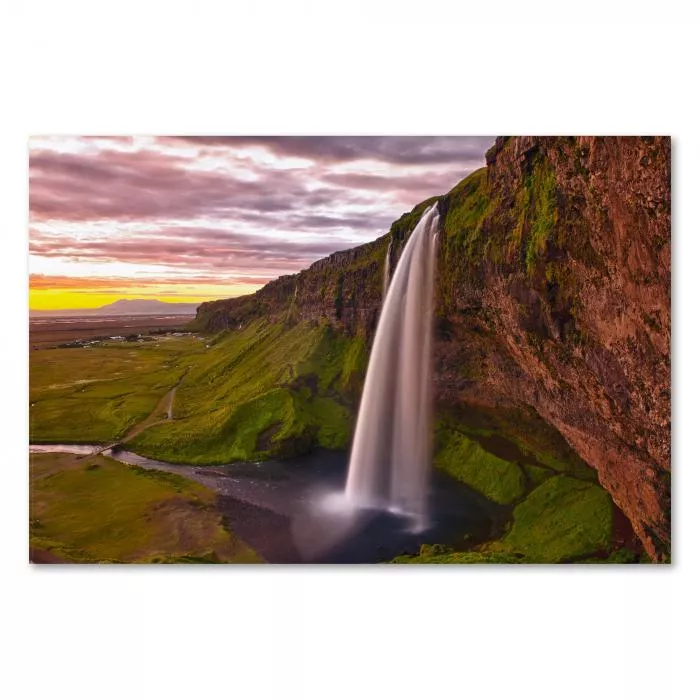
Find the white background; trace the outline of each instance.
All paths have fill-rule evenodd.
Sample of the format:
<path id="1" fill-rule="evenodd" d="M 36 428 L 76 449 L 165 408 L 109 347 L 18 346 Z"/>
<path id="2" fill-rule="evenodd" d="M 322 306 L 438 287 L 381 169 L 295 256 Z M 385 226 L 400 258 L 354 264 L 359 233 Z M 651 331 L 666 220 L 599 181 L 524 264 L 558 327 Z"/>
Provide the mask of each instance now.
<path id="1" fill-rule="evenodd" d="M 689 2 L 490 2 L 472 8 L 468 2 L 229 2 L 2 2 L 0 20 L 0 164 L 2 323 L 2 503 L 0 507 L 3 669 L 0 684 L 6 698 L 208 698 L 216 695 L 246 698 L 617 698 L 697 698 L 698 561 L 696 423 L 698 234 L 698 25 Z M 465 134 L 671 134 L 673 138 L 673 400 L 674 406 L 673 565 L 669 567 L 194 567 L 30 567 L 27 563 L 27 136 L 46 133 Z"/>

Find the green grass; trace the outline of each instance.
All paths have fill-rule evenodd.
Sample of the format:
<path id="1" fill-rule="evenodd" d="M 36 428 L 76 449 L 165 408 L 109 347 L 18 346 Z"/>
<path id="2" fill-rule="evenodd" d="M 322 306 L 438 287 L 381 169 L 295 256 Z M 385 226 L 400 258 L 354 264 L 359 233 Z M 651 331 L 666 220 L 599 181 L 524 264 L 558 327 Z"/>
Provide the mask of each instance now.
<path id="1" fill-rule="evenodd" d="M 473 239 L 489 206 L 489 199 L 487 189 L 487 175 L 486 168 L 481 168 L 471 174 L 455 186 L 448 194 L 450 205 L 443 226 L 447 239 L 458 238 L 466 245 Z"/>
<path id="2" fill-rule="evenodd" d="M 67 561 L 80 562 L 122 562 L 181 561 L 207 559 L 224 562 L 254 562 L 260 559 L 246 545 L 234 539 L 223 527 L 220 513 L 215 509 L 215 494 L 203 486 L 177 475 L 131 467 L 102 456 L 80 458 L 64 454 L 30 454 L 31 499 L 30 504 L 30 546 L 47 551 Z"/>
<path id="3" fill-rule="evenodd" d="M 313 375 L 317 377 L 320 390 L 325 391 L 331 390 L 335 387 L 339 392 L 353 392 L 358 393 L 363 379 L 368 357 L 368 353 L 365 338 L 361 336 L 349 337 L 332 330 L 328 325 L 321 328 L 313 353 L 296 365 L 297 376 Z"/>
<path id="4" fill-rule="evenodd" d="M 202 352 L 202 343 L 191 337 L 161 339 L 158 343 L 131 344 L 108 344 L 86 348 L 62 348 L 30 352 L 30 442 L 106 442 L 120 438 L 152 412 L 168 389 L 175 385 L 185 370 L 189 359 Z"/>
<path id="5" fill-rule="evenodd" d="M 359 396 L 366 359 L 365 343 L 361 337 L 350 338 L 325 326 L 301 322 L 291 327 L 258 321 L 242 329 L 226 333 L 195 363 L 178 389 L 174 405 L 174 420 L 149 427 L 128 445 L 145 456 L 196 464 L 214 464 L 296 454 L 307 451 L 315 444 L 330 448 L 347 447 L 352 420 L 349 400 Z"/>
<path id="6" fill-rule="evenodd" d="M 486 552 L 470 551 L 464 552 L 446 551 L 448 552 L 436 553 L 422 552 L 416 556 L 404 555 L 394 558 L 391 563 L 402 564 L 512 564 L 523 563 L 523 558 L 518 556 L 502 552 Z"/>
<path id="7" fill-rule="evenodd" d="M 620 564 L 649 563 L 651 561 L 646 554 L 639 554 L 624 547 L 622 547 L 612 552 L 607 558 L 588 558 L 580 559 L 578 563 L 607 564 Z"/>
<path id="8" fill-rule="evenodd" d="M 597 482 L 596 472 L 577 455 L 559 433 L 542 419 L 534 411 L 527 409 L 474 409 L 464 406 L 458 410 L 454 408 L 448 412 L 442 411 L 438 418 L 438 431 L 442 428 L 454 430 L 480 443 L 496 443 L 491 447 L 485 447 L 487 451 L 502 456 L 508 454 L 508 460 L 527 466 L 546 468 L 549 473 L 534 477 L 542 480 L 553 471 L 587 481 Z M 528 475 L 533 477 L 534 471 Z"/>
<path id="9" fill-rule="evenodd" d="M 504 460 L 485 450 L 475 441 L 456 431 L 442 428 L 437 433 L 435 462 L 436 466 L 480 492 L 492 501 L 501 504 L 511 503 L 523 495 L 526 485 L 526 478 L 522 469 L 518 464 Z"/>
<path id="10" fill-rule="evenodd" d="M 500 188 L 489 186 L 486 168 L 475 171 L 459 183 L 446 195 L 447 210 L 444 222 L 445 235 L 441 243 L 441 256 L 444 261 L 438 286 L 442 287 L 444 303 L 448 306 L 453 303 L 448 292 L 463 272 L 460 266 L 466 265 L 478 268 L 484 263 L 499 264 L 504 263 L 532 274 L 546 251 L 547 243 L 553 239 L 559 216 L 557 205 L 555 172 L 543 157 L 535 156 L 528 172 L 506 198 Z"/>
<path id="11" fill-rule="evenodd" d="M 463 265 L 473 266 L 481 263 L 483 253 L 488 239 L 483 229 L 483 222 L 491 208 L 488 190 L 486 167 L 472 173 L 458 184 L 446 195 L 447 211 L 443 223 L 444 234 L 440 240 L 439 254 L 440 262 L 436 281 L 438 298 L 444 307 L 451 308 L 454 304 L 454 288 L 463 272 Z"/>
<path id="12" fill-rule="evenodd" d="M 314 443 L 330 449 L 342 449 L 348 447 L 349 443 L 352 418 L 350 411 L 332 398 L 320 396 L 311 397 L 302 393 L 294 396 L 296 417 L 302 430 L 308 425 L 308 435 L 314 434 Z"/>
<path id="13" fill-rule="evenodd" d="M 612 534 L 612 499 L 599 485 L 560 475 L 549 479 L 530 493 L 526 500 L 516 506 L 513 515 L 513 525 L 501 542 L 501 552 L 522 554 L 530 562 L 557 562 L 577 559 L 610 549 Z"/>
<path id="14" fill-rule="evenodd" d="M 501 539 L 483 544 L 470 551 L 456 551 L 441 545 L 424 545 L 416 556 L 407 555 L 396 558 L 394 563 L 438 564 L 455 563 L 554 563 L 578 561 L 588 563 L 598 562 L 625 563 L 636 561 L 636 555 L 623 549 L 612 551 L 612 502 L 610 497 L 600 486 L 563 475 L 558 475 L 548 479 L 530 493 L 514 510 L 511 528 Z"/>
<path id="15" fill-rule="evenodd" d="M 347 447 L 352 421 L 352 405 L 358 401 L 367 360 L 366 342 L 362 336 L 349 337 L 323 325 L 303 323 L 292 326 L 257 321 L 241 330 L 224 332 L 203 343 L 192 337 L 164 338 L 157 344 L 109 344 L 88 348 L 64 348 L 31 352 L 30 435 L 31 442 L 107 442 L 126 439 L 130 446 L 145 455 L 164 460 L 197 464 L 211 464 L 294 454 L 308 450 L 315 444 L 330 448 Z M 134 436 L 129 433 L 156 410 L 166 393 L 182 379 L 173 402 L 173 421 L 157 422 L 164 416 L 155 416 L 143 434 Z"/>
<path id="16" fill-rule="evenodd" d="M 526 464 L 523 468 L 531 484 L 535 487 L 540 485 L 553 475 L 551 470 L 546 468 L 534 465 Z"/>

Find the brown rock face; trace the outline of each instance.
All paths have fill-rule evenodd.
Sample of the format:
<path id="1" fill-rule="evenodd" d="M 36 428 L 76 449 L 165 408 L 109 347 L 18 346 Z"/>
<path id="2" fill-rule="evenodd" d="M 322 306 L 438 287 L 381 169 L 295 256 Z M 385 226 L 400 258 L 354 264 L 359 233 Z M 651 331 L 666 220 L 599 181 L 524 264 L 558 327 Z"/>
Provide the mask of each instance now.
<path id="1" fill-rule="evenodd" d="M 441 280 L 453 286 L 443 292 L 441 310 L 459 339 L 459 345 L 481 360 L 480 370 L 460 389 L 445 383 L 442 390 L 458 403 L 529 406 L 558 431 L 581 457 L 598 471 L 599 479 L 631 521 L 646 550 L 655 558 L 661 558 L 670 548 L 670 140 L 666 138 L 573 138 L 518 137 L 499 140 L 489 152 L 486 189 L 490 206 L 474 235 L 481 260 L 470 259 L 463 275 L 449 275 L 455 256 L 448 239 L 443 247 Z M 464 363 L 450 341 L 443 346 L 440 376 L 459 376 L 454 362 Z M 448 194 L 446 205 L 447 222 L 451 200 Z"/>
<path id="2" fill-rule="evenodd" d="M 440 200 L 442 232 L 438 269 L 435 378 L 438 407 L 462 415 L 501 415 L 512 422 L 514 433 L 528 429 L 513 416 L 536 415 L 554 429 L 586 463 L 597 469 L 600 481 L 629 519 L 650 556 L 659 561 L 670 553 L 670 143 L 669 137 L 500 137 L 487 154 L 487 169 L 475 173 Z M 201 305 L 198 316 L 210 330 L 235 326 L 261 314 L 293 323 L 299 320 L 326 321 L 348 333 L 372 333 L 381 307 L 383 271 L 389 243 L 392 268 L 403 244 L 427 202 L 394 223 L 389 234 L 366 246 L 335 254 L 299 274 L 280 278 L 249 297 Z"/>

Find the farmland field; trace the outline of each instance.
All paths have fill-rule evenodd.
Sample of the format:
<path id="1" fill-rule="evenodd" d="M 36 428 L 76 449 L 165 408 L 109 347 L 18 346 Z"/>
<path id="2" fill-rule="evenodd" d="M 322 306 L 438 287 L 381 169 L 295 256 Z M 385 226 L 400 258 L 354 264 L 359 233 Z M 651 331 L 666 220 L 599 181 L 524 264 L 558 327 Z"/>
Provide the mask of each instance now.
<path id="1" fill-rule="evenodd" d="M 177 384 L 189 367 L 205 349 L 204 342 L 186 334 L 180 337 L 162 336 L 150 342 L 109 341 L 90 346 L 36 350 L 30 353 L 30 442 L 106 442 L 121 439 L 132 428 L 151 414 L 167 392 Z"/>

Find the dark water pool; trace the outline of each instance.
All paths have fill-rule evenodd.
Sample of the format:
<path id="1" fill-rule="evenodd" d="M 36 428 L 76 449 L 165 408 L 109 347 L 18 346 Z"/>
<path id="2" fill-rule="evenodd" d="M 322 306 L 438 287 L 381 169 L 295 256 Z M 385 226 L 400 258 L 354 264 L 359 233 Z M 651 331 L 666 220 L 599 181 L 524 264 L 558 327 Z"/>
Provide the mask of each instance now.
<path id="1" fill-rule="evenodd" d="M 411 531 L 411 522 L 404 517 L 383 511 L 348 511 L 342 507 L 342 494 L 345 483 L 348 453 L 318 449 L 303 457 L 254 463 L 238 463 L 222 466 L 203 467 L 169 464 L 118 449 L 104 452 L 123 463 L 180 474 L 197 481 L 216 491 L 218 495 L 218 505 L 230 530 L 271 563 L 373 563 L 387 561 L 401 554 L 416 553 L 422 544 L 442 543 L 458 547 L 466 543 L 465 536 L 472 543 L 488 538 L 498 526 L 500 513 L 480 495 L 447 475 L 436 471 L 431 476 L 429 503 L 430 523 L 422 532 Z M 32 451 L 53 451 L 50 446 L 37 447 Z M 60 451 L 71 451 L 69 445 L 60 445 Z M 85 446 L 79 446 L 80 454 L 85 454 Z"/>

